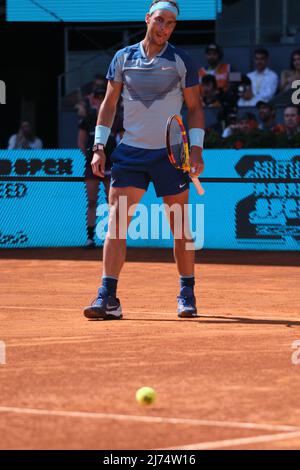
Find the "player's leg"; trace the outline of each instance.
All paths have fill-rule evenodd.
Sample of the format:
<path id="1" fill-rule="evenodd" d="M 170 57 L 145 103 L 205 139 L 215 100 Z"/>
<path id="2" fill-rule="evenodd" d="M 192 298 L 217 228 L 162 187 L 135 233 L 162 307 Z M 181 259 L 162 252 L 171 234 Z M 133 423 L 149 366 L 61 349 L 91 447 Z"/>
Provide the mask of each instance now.
<path id="1" fill-rule="evenodd" d="M 128 215 L 129 208 L 139 203 L 140 200 L 145 192 L 145 190 L 140 188 L 130 187 L 118 188 L 120 187 L 111 187 L 109 196 L 110 212 L 109 230 L 107 234 L 104 246 L 103 269 L 103 277 L 108 277 L 118 279 L 118 277 L 125 261 L 126 253 L 126 232 L 132 217 Z"/>
<path id="2" fill-rule="evenodd" d="M 110 182 L 110 176 L 106 175 L 104 179 L 102 180 L 104 187 L 106 198 L 107 201 L 109 201 Z"/>
<path id="3" fill-rule="evenodd" d="M 93 248 L 95 245 L 94 238 L 95 234 L 96 216 L 96 212 L 98 196 L 99 188 L 99 180 L 97 177 L 92 179 L 87 179 L 85 180 L 87 199 L 88 197 L 87 220 L 87 248 Z"/>
<path id="4" fill-rule="evenodd" d="M 187 208 L 189 191 L 188 190 L 190 182 L 188 175 L 175 169 L 169 162 L 166 153 L 163 158 L 152 167 L 152 172 L 151 176 L 154 184 L 157 196 L 163 197 L 164 202 L 169 209 L 166 211 L 174 237 L 174 255 L 177 265 L 180 277 L 180 294 L 178 297 L 178 315 L 189 317 L 196 316 L 197 312 L 194 291 L 194 262 L 195 256 L 194 249 L 194 245 L 191 239 L 188 216 L 188 206 Z"/>
<path id="5" fill-rule="evenodd" d="M 145 192 L 145 189 L 130 187 L 111 187 L 109 197 L 110 208 L 109 227 L 104 245 L 103 264 L 103 271 L 102 284 L 98 291 L 98 296 L 94 303 L 90 306 L 84 309 L 84 314 L 87 318 L 100 319 L 122 319 L 122 310 L 120 302 L 116 295 L 118 278 L 125 260 L 126 254 L 126 234 L 131 218 L 128 214 L 129 208 L 138 203 Z"/>
<path id="6" fill-rule="evenodd" d="M 179 317 L 193 317 L 197 315 L 196 302 L 194 291 L 195 280 L 194 275 L 195 253 L 194 246 L 190 231 L 188 209 L 188 197 L 189 191 L 187 190 L 178 194 L 164 197 L 164 202 L 166 206 L 166 213 L 174 238 L 174 256 L 180 277 L 180 294 L 178 297 L 178 313 Z"/>
<path id="7" fill-rule="evenodd" d="M 165 196 L 163 199 L 166 207 L 175 210 L 166 210 L 166 214 L 174 237 L 174 256 L 180 276 L 194 276 L 194 271 L 195 253 L 193 249 L 191 249 L 192 245 L 191 234 L 190 235 L 188 212 L 187 207 L 189 190 L 183 191 L 185 192 L 170 196 Z"/>

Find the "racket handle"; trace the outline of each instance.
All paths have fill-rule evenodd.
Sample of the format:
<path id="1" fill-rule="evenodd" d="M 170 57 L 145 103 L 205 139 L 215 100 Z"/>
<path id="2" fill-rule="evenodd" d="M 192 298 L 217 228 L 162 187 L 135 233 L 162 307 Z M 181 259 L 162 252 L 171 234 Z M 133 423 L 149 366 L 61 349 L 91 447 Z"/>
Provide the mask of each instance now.
<path id="1" fill-rule="evenodd" d="M 205 191 L 200 182 L 197 176 L 191 176 L 191 179 L 199 195 L 204 195 Z"/>

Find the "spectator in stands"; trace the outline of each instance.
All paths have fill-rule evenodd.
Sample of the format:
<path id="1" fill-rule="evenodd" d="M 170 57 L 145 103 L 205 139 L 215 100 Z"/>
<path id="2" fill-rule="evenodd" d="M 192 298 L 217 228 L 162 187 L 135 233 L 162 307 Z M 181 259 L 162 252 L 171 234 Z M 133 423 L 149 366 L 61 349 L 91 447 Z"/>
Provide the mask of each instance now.
<path id="1" fill-rule="evenodd" d="M 101 95 L 98 90 L 101 90 L 106 89 L 106 79 L 100 75 L 95 75 L 94 80 L 92 86 L 92 90 L 90 94 L 85 97 L 88 99 L 90 108 L 95 109 L 96 109 L 98 113 L 102 100 Z"/>
<path id="2" fill-rule="evenodd" d="M 107 89 L 106 88 L 106 86 L 104 87 L 100 87 L 96 88 L 93 92 L 93 104 L 90 109 L 94 109 L 98 112 L 100 108 L 100 106 L 103 100 L 103 90 Z"/>
<path id="3" fill-rule="evenodd" d="M 267 50 L 262 48 L 255 49 L 255 71 L 247 74 L 250 79 L 251 79 L 254 96 L 260 100 L 268 102 L 273 98 L 277 90 L 278 84 L 278 77 L 276 73 L 270 69 L 268 67 L 269 54 Z"/>
<path id="4" fill-rule="evenodd" d="M 248 134 L 258 129 L 258 123 L 255 114 L 254 114 L 250 112 L 245 112 L 247 113 L 242 114 L 238 120 L 237 125 L 237 131 L 242 134 Z"/>
<path id="5" fill-rule="evenodd" d="M 259 100 L 258 96 L 254 96 L 251 79 L 247 76 L 243 76 L 240 84 L 238 88 L 238 93 L 239 97 L 238 104 L 237 102 L 238 107 L 249 107 L 256 106 L 256 105 Z"/>
<path id="6" fill-rule="evenodd" d="M 212 75 L 205 75 L 202 79 L 202 95 L 203 105 L 206 107 L 221 107 L 221 103 L 219 97 L 219 93 L 217 87 L 217 83 L 216 78 Z"/>
<path id="7" fill-rule="evenodd" d="M 259 101 L 256 105 L 259 111 L 259 117 L 260 121 L 259 125 L 259 129 L 265 131 L 273 131 L 276 125 L 275 116 L 276 118 L 276 113 L 274 107 L 271 103 L 268 103 L 263 101 Z"/>
<path id="8" fill-rule="evenodd" d="M 95 247 L 94 236 L 95 238 L 96 212 L 100 181 L 104 186 L 107 200 L 109 195 L 111 162 L 109 157 L 116 146 L 116 140 L 112 134 L 109 138 L 106 147 L 106 155 L 105 178 L 99 178 L 94 175 L 92 171 L 91 164 L 93 153 L 92 149 L 94 142 L 94 134 L 97 121 L 97 110 L 89 106 L 89 101 L 85 99 L 80 101 L 76 107 L 78 114 L 81 118 L 79 122 L 78 145 L 82 152 L 85 156 L 86 160 L 85 172 L 84 176 L 88 201 L 87 220 L 87 242 L 86 247 L 91 248 Z M 101 101 L 103 101 L 105 94 L 105 89 L 102 89 Z"/>
<path id="9" fill-rule="evenodd" d="M 290 105 L 285 108 L 284 113 L 284 124 L 279 124 L 279 125 L 275 127 L 274 131 L 277 133 L 285 133 L 288 137 L 292 137 L 296 134 L 300 133 L 299 111 L 298 107 L 294 105 Z"/>
<path id="10" fill-rule="evenodd" d="M 86 97 L 76 105 L 78 116 L 81 118 L 79 122 L 78 146 L 82 151 L 86 158 L 85 177 L 86 190 L 88 199 L 87 222 L 87 248 L 91 248 L 95 247 L 94 236 L 95 238 L 96 209 L 100 182 L 103 183 L 107 200 L 109 193 L 111 165 L 110 156 L 121 138 L 123 129 L 123 120 L 122 107 L 118 107 L 114 122 L 112 126 L 111 134 L 106 145 L 106 155 L 105 178 L 97 178 L 93 173 L 90 165 L 93 155 L 92 149 L 94 142 L 94 135 L 98 112 L 96 109 L 89 106 L 89 101 Z M 104 98 L 106 92 L 105 88 L 96 90 L 101 104 Z"/>
<path id="11" fill-rule="evenodd" d="M 231 121 L 228 127 L 224 131 L 222 137 L 224 138 L 229 137 L 233 135 L 239 135 L 243 134 L 246 135 L 258 129 L 258 125 L 256 117 L 253 113 L 247 112 L 242 114 L 238 119 L 236 115 L 231 117 Z"/>
<path id="12" fill-rule="evenodd" d="M 75 106 L 76 111 L 77 109 L 77 113 L 80 118 L 84 118 L 86 117 L 88 113 L 88 109 L 90 109 L 89 102 L 87 98 L 83 98 L 85 99 L 81 99 Z"/>
<path id="13" fill-rule="evenodd" d="M 296 49 L 298 50 L 293 51 L 292 55 L 291 55 L 290 70 L 286 70 L 281 73 L 281 78 L 280 89 L 283 93 L 284 92 L 290 89 L 292 85 L 293 81 L 300 80 L 300 49 Z"/>
<path id="14" fill-rule="evenodd" d="M 237 114 L 235 110 L 231 110 L 226 117 L 226 126 L 222 134 L 222 138 L 226 138 L 234 134 L 236 130 L 237 126 Z"/>
<path id="15" fill-rule="evenodd" d="M 32 128 L 31 124 L 27 121 L 23 121 L 20 126 L 18 133 L 11 136 L 8 143 L 8 150 L 19 149 L 42 149 L 43 145 L 42 141 L 36 136 Z"/>
<path id="16" fill-rule="evenodd" d="M 229 81 L 230 65 L 222 62 L 223 54 L 222 49 L 216 44 L 211 44 L 206 47 L 206 57 L 207 63 L 206 67 L 202 67 L 199 71 L 199 77 L 200 87 L 201 89 L 202 81 L 203 77 L 207 75 L 212 75 L 216 78 L 217 86 L 219 90 L 227 91 L 229 86 Z"/>

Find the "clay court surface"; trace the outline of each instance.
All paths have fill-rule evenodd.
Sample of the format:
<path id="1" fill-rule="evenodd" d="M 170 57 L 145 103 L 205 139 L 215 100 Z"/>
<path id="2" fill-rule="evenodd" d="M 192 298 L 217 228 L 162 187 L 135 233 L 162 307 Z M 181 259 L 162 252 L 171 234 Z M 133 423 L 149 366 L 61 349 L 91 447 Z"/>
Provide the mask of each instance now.
<path id="1" fill-rule="evenodd" d="M 179 320 L 176 315 L 177 273 L 169 251 L 130 251 L 121 279 L 118 294 L 122 301 L 124 320 L 111 322 L 89 321 L 82 316 L 82 309 L 95 295 L 101 272 L 100 250 L 89 252 L 77 249 L 54 250 L 0 250 L 0 339 L 6 343 L 6 364 L 0 365 L 0 449 L 300 449 L 300 365 L 292 365 L 292 343 L 300 338 L 300 296 L 297 254 L 204 252 L 197 255 L 196 273 L 198 282 L 196 290 L 200 317 L 192 320 Z M 151 407 L 142 407 L 135 402 L 135 391 L 142 386 L 153 386 L 157 392 L 157 402 Z"/>

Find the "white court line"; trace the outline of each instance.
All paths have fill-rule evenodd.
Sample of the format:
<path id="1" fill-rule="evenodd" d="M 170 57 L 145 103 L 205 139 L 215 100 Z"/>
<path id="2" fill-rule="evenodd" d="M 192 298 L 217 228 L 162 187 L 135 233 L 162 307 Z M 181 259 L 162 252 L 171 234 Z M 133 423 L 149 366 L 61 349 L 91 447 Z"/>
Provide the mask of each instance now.
<path id="1" fill-rule="evenodd" d="M 194 320 L 208 319 L 223 320 L 231 320 L 233 324 L 239 324 L 238 318 L 248 319 L 252 321 L 259 320 L 270 320 L 269 316 L 262 316 L 257 315 L 253 317 L 243 313 L 232 316 L 217 313 L 213 315 L 209 315 L 205 313 L 200 312 L 197 317 L 194 318 Z M 23 306 L 13 306 L 1 306 L 1 309 L 17 309 L 26 310 L 49 311 L 82 311 L 83 307 L 64 308 L 56 307 L 45 307 Z M 167 315 L 174 316 L 175 319 L 177 319 L 177 314 L 176 310 L 169 312 L 158 311 L 152 310 L 143 310 L 136 308 L 138 309 L 130 309 L 126 310 L 124 319 L 126 320 L 126 315 L 129 314 L 149 314 L 155 316 L 162 315 L 160 316 Z M 277 320 L 280 321 L 298 321 L 300 317 L 294 316 L 288 319 L 284 320 Z M 188 319 L 192 322 L 193 322 L 193 319 Z M 161 318 L 162 322 L 164 320 Z"/>
<path id="2" fill-rule="evenodd" d="M 187 446 L 170 447 L 166 450 L 208 450 L 219 449 L 227 447 L 235 447 L 252 444 L 272 442 L 291 439 L 300 438 L 300 431 L 295 432 L 286 432 L 277 434 L 256 436 L 257 437 L 240 438 L 224 440 L 202 443 L 186 445 Z"/>
<path id="3" fill-rule="evenodd" d="M 9 413 L 35 415 L 54 416 L 61 417 L 80 418 L 97 419 L 121 421 L 146 423 L 188 425 L 196 426 L 229 428 L 258 430 L 279 431 L 297 431 L 300 435 L 300 428 L 295 426 L 249 423 L 225 421 L 203 420 L 180 418 L 172 418 L 152 416 L 142 416 L 118 414 L 91 412 L 65 411 L 41 409 L 22 408 L 14 407 L 0 406 L 0 413 Z"/>
<path id="4" fill-rule="evenodd" d="M 24 306 L 3 306 L 2 304 L 1 309 L 12 309 L 33 310 L 47 310 L 54 311 L 52 310 L 61 311 L 68 311 L 81 310 L 84 308 L 82 307 L 65 308 L 55 307 L 46 307 Z M 140 314 L 146 313 L 147 314 L 156 314 L 154 310 L 148 311 L 142 310 L 138 308 L 134 310 L 130 309 L 126 310 L 126 313 L 133 314 L 137 313 Z M 174 312 L 159 312 L 159 314 L 166 315 L 177 315 L 176 310 L 172 311 Z"/>
<path id="5" fill-rule="evenodd" d="M 25 306 L 1 306 L 1 309 L 12 309 L 31 310 L 45 310 L 54 311 L 52 310 L 59 311 L 73 311 L 77 309 L 75 308 L 63 308 L 51 307 L 53 308 L 47 307 L 43 307 Z M 79 309 L 79 307 L 76 308 Z"/>

